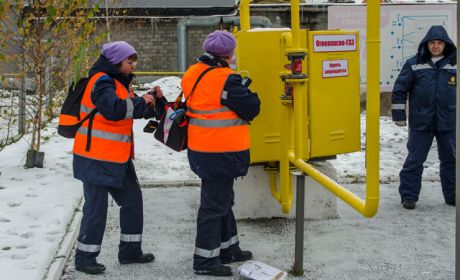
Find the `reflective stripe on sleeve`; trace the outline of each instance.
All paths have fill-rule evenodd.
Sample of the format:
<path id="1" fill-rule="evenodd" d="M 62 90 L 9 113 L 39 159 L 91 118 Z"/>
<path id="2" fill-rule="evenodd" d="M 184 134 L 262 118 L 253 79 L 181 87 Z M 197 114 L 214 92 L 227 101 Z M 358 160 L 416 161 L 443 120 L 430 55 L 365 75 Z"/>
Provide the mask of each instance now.
<path id="1" fill-rule="evenodd" d="M 142 234 L 121 234 L 120 237 L 120 241 L 127 242 L 141 242 L 142 240 Z"/>
<path id="2" fill-rule="evenodd" d="M 413 71 L 425 69 L 432 69 L 432 66 L 426 63 L 424 64 L 416 64 L 411 66 L 411 67 Z"/>
<path id="3" fill-rule="evenodd" d="M 212 110 L 195 110 L 189 107 L 187 107 L 187 110 L 191 113 L 196 114 L 200 114 L 204 115 L 208 114 L 212 114 L 224 112 L 230 111 L 230 109 L 226 107 L 224 107 Z"/>
<path id="4" fill-rule="evenodd" d="M 91 136 L 94 137 L 110 140 L 121 142 L 126 142 L 128 143 L 132 141 L 131 136 L 129 135 L 118 134 L 99 130 L 93 128 L 91 134 L 92 132 Z M 82 134 L 87 135 L 88 130 L 87 128 L 82 126 L 78 129 L 78 133 Z"/>
<path id="5" fill-rule="evenodd" d="M 219 248 L 223 249 L 226 249 L 230 247 L 230 246 L 235 244 L 239 242 L 238 236 L 236 235 L 232 237 L 228 240 L 229 241 L 223 242 L 221 243 L 221 247 Z"/>
<path id="6" fill-rule="evenodd" d="M 211 258 L 218 257 L 220 254 L 220 248 L 212 249 L 214 250 L 209 250 L 198 248 L 196 246 L 194 254 L 198 256 L 200 256 L 206 258 Z"/>
<path id="7" fill-rule="evenodd" d="M 198 126 L 203 127 L 217 128 L 220 127 L 229 127 L 233 126 L 248 125 L 249 123 L 250 122 L 240 119 L 220 120 L 206 120 L 194 118 L 189 119 L 189 124 Z"/>
<path id="8" fill-rule="evenodd" d="M 127 107 L 126 116 L 125 114 L 125 119 L 129 119 L 133 117 L 134 106 L 132 100 L 130 98 L 126 98 L 128 99 L 124 99 L 126 100 Z"/>
<path id="9" fill-rule="evenodd" d="M 101 245 L 94 245 L 84 244 L 80 242 L 77 242 L 77 249 L 81 251 L 93 253 L 100 252 L 101 248 Z"/>
<path id="10" fill-rule="evenodd" d="M 406 108 L 406 104 L 392 104 L 391 109 L 394 110 L 405 110 Z"/>
<path id="11" fill-rule="evenodd" d="M 81 104 L 80 108 L 80 112 L 83 113 L 89 114 L 89 113 L 95 109 L 96 108 L 90 108 L 86 106 L 83 104 Z"/>

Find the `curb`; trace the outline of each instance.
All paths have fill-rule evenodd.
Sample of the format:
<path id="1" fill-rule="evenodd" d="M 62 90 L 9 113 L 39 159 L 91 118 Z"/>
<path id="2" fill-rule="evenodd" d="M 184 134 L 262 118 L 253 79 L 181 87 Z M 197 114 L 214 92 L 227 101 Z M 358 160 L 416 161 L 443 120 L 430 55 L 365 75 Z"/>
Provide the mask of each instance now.
<path id="1" fill-rule="evenodd" d="M 82 215 L 82 208 L 84 199 L 82 197 L 77 207 L 75 208 L 73 216 L 67 227 L 66 232 L 62 240 L 56 253 L 47 269 L 45 274 L 43 280 L 60 280 L 66 263 L 71 253 L 77 239 Z"/>
<path id="2" fill-rule="evenodd" d="M 337 181 L 340 184 L 361 184 L 366 183 L 366 177 L 364 176 L 360 176 L 358 177 L 348 177 L 338 178 Z M 380 184 L 385 184 L 399 182 L 399 176 L 380 176 L 379 181 Z M 422 182 L 440 182 L 440 177 L 438 176 L 422 176 Z"/>
<path id="3" fill-rule="evenodd" d="M 200 186 L 201 184 L 201 180 L 199 179 L 191 179 L 189 180 L 144 180 L 139 182 L 141 188 L 156 188 L 175 187 L 193 187 Z"/>

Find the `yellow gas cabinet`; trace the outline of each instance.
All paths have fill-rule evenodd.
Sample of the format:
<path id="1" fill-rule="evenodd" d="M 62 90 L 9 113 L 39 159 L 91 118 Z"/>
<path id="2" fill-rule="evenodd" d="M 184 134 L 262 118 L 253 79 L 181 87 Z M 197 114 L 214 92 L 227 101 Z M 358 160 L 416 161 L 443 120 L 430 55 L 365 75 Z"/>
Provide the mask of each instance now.
<path id="1" fill-rule="evenodd" d="M 268 28 L 250 29 L 249 0 L 240 0 L 241 31 L 236 32 L 237 40 L 237 69 L 243 76 L 247 75 L 253 79 L 252 90 L 257 92 L 262 102 L 260 114 L 251 125 L 251 163 L 279 163 L 266 165 L 264 170 L 268 172 L 271 195 L 279 202 L 284 213 L 289 212 L 293 202 L 293 194 L 291 168 L 294 167 L 309 176 L 366 217 L 372 217 L 377 213 L 379 198 L 379 133 L 380 21 L 380 1 L 367 1 L 366 58 L 367 65 L 372 65 L 373 69 L 367 68 L 366 79 L 366 188 L 365 199 L 360 198 L 321 172 L 307 161 L 313 158 L 326 157 L 360 150 L 359 36 L 357 32 L 340 30 L 329 31 L 308 31 L 300 29 L 300 17 L 299 0 L 291 0 L 291 28 L 279 29 Z M 297 188 L 301 189 L 303 184 L 299 181 Z"/>
<path id="2" fill-rule="evenodd" d="M 306 128 L 304 134 L 305 151 L 301 157 L 306 160 L 311 158 L 331 156 L 360 150 L 360 109 L 359 76 L 359 56 L 358 33 L 351 31 L 312 31 L 300 30 L 300 46 L 308 51 L 302 63 L 303 72 L 307 74 L 307 84 L 306 91 L 298 94 L 306 95 L 305 114 L 301 121 Z M 288 77 L 292 72 L 292 63 L 286 55 L 291 38 L 289 29 L 254 29 L 237 33 L 237 48 L 236 52 L 238 72 L 244 76 L 249 76 L 253 81 L 251 89 L 258 93 L 261 103 L 261 112 L 251 125 L 251 163 L 257 163 L 279 161 L 281 152 L 280 141 L 281 129 L 289 124 L 283 123 L 282 114 L 282 97 L 289 97 L 288 88 L 289 84 L 281 77 Z M 293 97 L 293 103 L 297 98 Z"/>
<path id="3" fill-rule="evenodd" d="M 282 113 L 281 109 L 280 97 L 285 93 L 285 84 L 280 77 L 291 71 L 285 67 L 291 64 L 285 54 L 286 44 L 287 28 L 281 28 L 277 29 L 271 28 L 269 29 L 256 29 L 236 33 L 237 41 L 236 55 L 238 72 L 243 76 L 248 76 L 252 79 L 251 90 L 257 92 L 261 102 L 261 112 L 251 125 L 251 162 L 256 163 L 280 161 L 280 132 L 283 125 L 281 117 Z M 306 48 L 307 34 L 306 30 L 301 30 L 302 37 L 301 44 Z M 306 70 L 306 61 L 304 60 L 303 65 Z M 307 157 L 307 153 L 303 156 Z"/>
<path id="4" fill-rule="evenodd" d="M 308 36 L 308 103 L 310 144 L 309 142 L 310 158 L 329 156 L 351 152 L 360 151 L 360 82 L 358 32 L 348 31 L 309 31 Z"/>

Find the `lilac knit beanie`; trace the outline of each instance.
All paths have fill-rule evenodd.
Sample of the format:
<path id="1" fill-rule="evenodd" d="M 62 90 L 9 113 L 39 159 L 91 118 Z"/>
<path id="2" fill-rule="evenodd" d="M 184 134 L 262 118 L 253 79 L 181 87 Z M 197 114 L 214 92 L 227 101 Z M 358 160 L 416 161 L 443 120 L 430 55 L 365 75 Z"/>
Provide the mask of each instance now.
<path id="1" fill-rule="evenodd" d="M 124 41 L 115 41 L 103 45 L 102 54 L 111 64 L 116 65 L 120 63 L 127 58 L 132 55 L 137 53 L 136 51 L 131 45 Z"/>
<path id="2" fill-rule="evenodd" d="M 214 31 L 207 36 L 203 44 L 203 50 L 213 55 L 221 57 L 232 57 L 235 49 L 236 43 L 235 37 L 231 33 L 224 31 Z"/>

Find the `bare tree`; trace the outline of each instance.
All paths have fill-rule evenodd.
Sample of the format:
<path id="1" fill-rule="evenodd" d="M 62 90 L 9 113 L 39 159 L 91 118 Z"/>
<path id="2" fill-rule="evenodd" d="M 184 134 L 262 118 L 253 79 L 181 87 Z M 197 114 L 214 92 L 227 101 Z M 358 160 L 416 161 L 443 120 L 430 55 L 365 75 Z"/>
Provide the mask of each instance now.
<path id="1" fill-rule="evenodd" d="M 104 17 L 106 38 L 107 42 L 110 42 L 114 39 L 112 34 L 114 30 L 118 30 L 125 21 L 129 12 L 129 9 L 123 7 L 125 2 L 122 0 L 104 0 Z"/>

